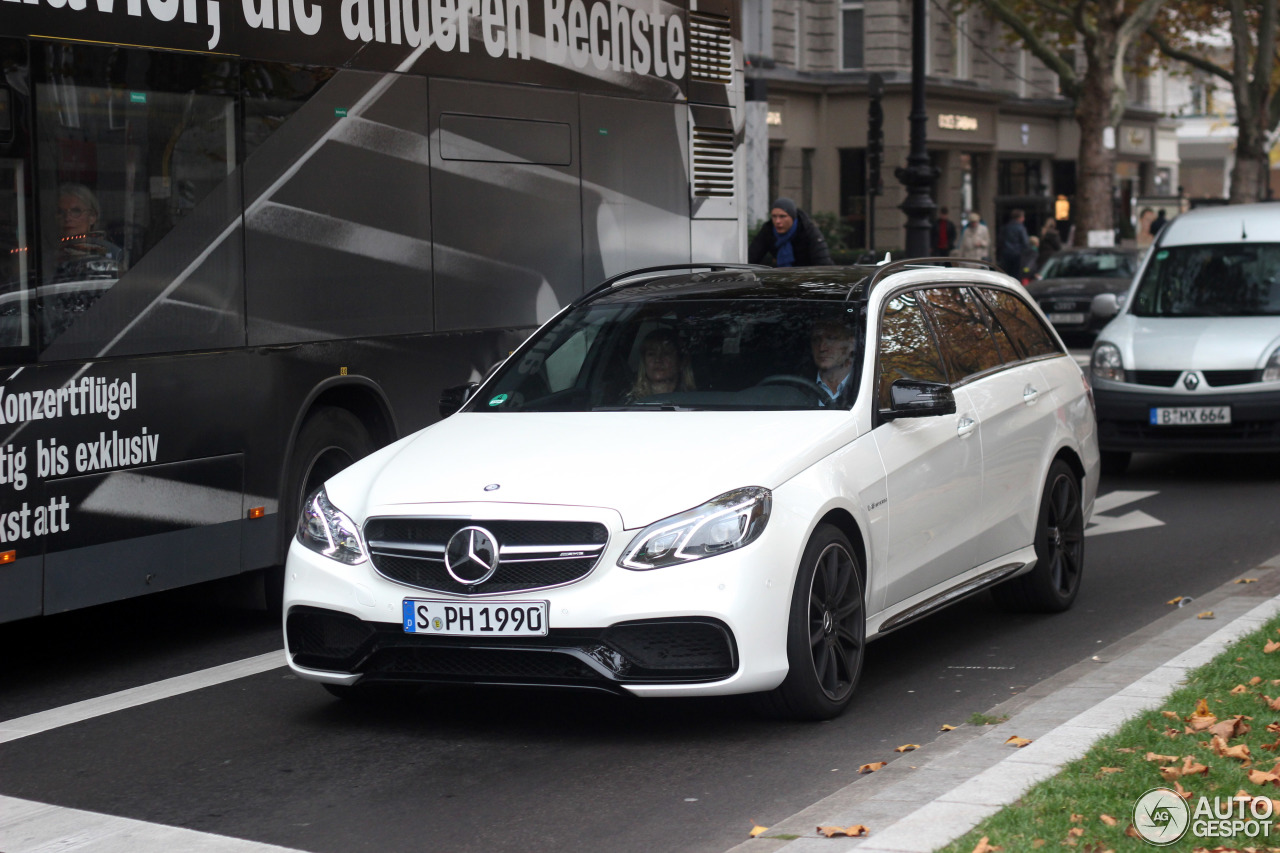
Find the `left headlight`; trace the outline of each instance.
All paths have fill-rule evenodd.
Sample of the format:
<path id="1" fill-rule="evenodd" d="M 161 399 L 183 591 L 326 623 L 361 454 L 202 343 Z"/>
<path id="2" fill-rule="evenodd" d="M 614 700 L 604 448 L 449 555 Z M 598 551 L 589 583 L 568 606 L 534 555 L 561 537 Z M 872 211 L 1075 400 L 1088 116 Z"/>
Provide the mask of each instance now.
<path id="1" fill-rule="evenodd" d="M 618 566 L 633 570 L 648 570 L 681 564 L 741 548 L 758 538 L 765 527 L 771 511 L 771 491 L 761 487 L 746 487 L 725 493 L 700 506 L 651 524 L 635 537 L 619 559 Z"/>
<path id="2" fill-rule="evenodd" d="M 297 532 L 297 540 L 308 548 L 334 560 L 351 565 L 359 563 L 366 559 L 356 524 L 329 501 L 326 491 L 323 487 L 308 497 L 304 504 Z"/>
<path id="3" fill-rule="evenodd" d="M 1276 381 L 1280 381 L 1280 348 L 1272 352 L 1265 365 L 1262 375 L 1262 381 L 1267 382 Z"/>

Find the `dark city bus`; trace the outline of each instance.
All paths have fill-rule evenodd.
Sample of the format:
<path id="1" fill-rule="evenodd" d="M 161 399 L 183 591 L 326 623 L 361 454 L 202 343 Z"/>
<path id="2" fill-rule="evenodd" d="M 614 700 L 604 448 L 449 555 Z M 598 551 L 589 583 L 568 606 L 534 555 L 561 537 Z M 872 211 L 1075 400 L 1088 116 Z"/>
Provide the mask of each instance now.
<path id="1" fill-rule="evenodd" d="M 732 0 L 0 0 L 0 622 L 65 611 L 246 572 L 262 572 L 269 604 L 278 604 L 283 560 L 303 495 L 356 458 L 436 419 L 442 389 L 476 379 L 536 326 L 607 275 L 642 265 L 742 258 L 744 229 L 736 189 L 742 121 L 741 42 Z"/>

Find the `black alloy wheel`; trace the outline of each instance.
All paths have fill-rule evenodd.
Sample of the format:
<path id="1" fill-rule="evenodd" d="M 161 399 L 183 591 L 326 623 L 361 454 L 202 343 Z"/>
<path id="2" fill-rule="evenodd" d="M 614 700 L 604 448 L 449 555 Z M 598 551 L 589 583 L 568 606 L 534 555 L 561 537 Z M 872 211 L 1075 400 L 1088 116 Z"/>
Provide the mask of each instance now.
<path id="1" fill-rule="evenodd" d="M 781 686 L 760 698 L 764 710 L 774 715 L 795 719 L 824 720 L 838 716 L 851 700 L 862 668 L 865 646 L 865 613 L 861 561 L 844 533 L 833 525 L 819 525 L 805 550 L 793 593 L 787 640 L 789 671 Z"/>
<path id="2" fill-rule="evenodd" d="M 1034 540 L 1037 562 L 1032 571 L 997 586 L 992 591 L 997 602 L 1007 609 L 1020 611 L 1061 612 L 1070 608 L 1079 591 L 1084 565 L 1084 520 L 1079 481 L 1070 467 L 1060 459 L 1051 464 L 1042 496 Z"/>

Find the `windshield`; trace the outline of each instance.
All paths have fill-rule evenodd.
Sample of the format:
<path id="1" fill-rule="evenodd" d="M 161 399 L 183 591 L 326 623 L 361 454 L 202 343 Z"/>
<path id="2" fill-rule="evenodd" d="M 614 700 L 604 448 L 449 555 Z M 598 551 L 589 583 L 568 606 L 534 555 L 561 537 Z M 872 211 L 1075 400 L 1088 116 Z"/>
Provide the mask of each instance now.
<path id="1" fill-rule="evenodd" d="M 1280 244 L 1236 243 L 1212 245 L 1178 246 L 1159 249 L 1145 269 L 1135 297 L 1132 313 L 1139 316 L 1192 317 L 1280 315 Z"/>
<path id="2" fill-rule="evenodd" d="M 1112 253 L 1088 254 L 1071 253 L 1053 256 L 1041 272 L 1041 279 L 1068 278 L 1107 278 L 1130 279 L 1136 271 L 1135 259 L 1132 255 Z"/>
<path id="3" fill-rule="evenodd" d="M 851 407 L 859 344 L 853 323 L 854 309 L 843 302 L 774 299 L 724 299 L 594 303 L 571 312 L 538 332 L 534 340 L 506 362 L 465 409 L 471 411 L 555 411 L 791 410 Z"/>

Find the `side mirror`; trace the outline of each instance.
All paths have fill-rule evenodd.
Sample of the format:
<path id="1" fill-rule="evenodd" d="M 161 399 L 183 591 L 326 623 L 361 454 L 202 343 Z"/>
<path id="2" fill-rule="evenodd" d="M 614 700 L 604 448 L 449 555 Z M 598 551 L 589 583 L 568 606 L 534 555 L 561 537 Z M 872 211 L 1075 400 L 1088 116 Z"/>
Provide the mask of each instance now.
<path id="1" fill-rule="evenodd" d="M 1110 293 L 1102 293 L 1095 296 L 1091 303 L 1091 314 L 1096 317 L 1103 320 L 1109 320 L 1118 314 L 1121 303 L 1116 294 Z"/>
<path id="2" fill-rule="evenodd" d="M 439 412 L 442 417 L 447 417 L 457 412 L 470 399 L 480 384 L 473 382 L 447 388 L 442 391 L 439 402 Z"/>
<path id="3" fill-rule="evenodd" d="M 949 384 L 909 379 L 898 379 L 893 382 L 890 389 L 891 399 L 891 409 L 879 411 L 881 418 L 886 421 L 903 418 L 926 417 L 953 414 L 957 411 L 954 396 Z"/>

